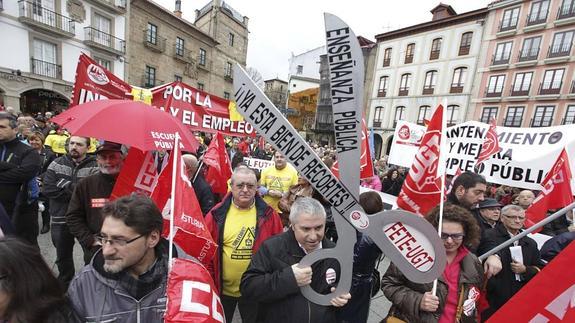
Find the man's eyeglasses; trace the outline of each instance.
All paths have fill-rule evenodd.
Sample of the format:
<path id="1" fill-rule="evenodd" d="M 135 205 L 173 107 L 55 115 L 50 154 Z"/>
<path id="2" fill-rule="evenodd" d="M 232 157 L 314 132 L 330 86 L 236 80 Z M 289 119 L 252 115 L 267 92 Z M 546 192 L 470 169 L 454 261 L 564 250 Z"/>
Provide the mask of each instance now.
<path id="1" fill-rule="evenodd" d="M 509 219 L 511 219 L 517 221 L 521 221 L 525 220 L 526 217 L 522 216 L 516 216 L 502 215 L 505 217 Z"/>
<path id="2" fill-rule="evenodd" d="M 96 240 L 104 247 L 105 243 L 109 243 L 111 247 L 123 247 L 131 243 L 144 236 L 146 236 L 143 234 L 129 240 L 114 238 L 108 238 L 101 235 L 96 235 Z"/>
<path id="3" fill-rule="evenodd" d="M 443 240 L 447 240 L 450 238 L 454 241 L 459 241 L 463 239 L 465 235 L 466 234 L 460 233 L 453 234 L 441 233 L 441 239 Z"/>
<path id="4" fill-rule="evenodd" d="M 256 186 L 255 184 L 247 183 L 237 183 L 232 185 L 237 189 L 242 190 L 246 187 L 249 189 L 247 190 L 252 190 L 256 188 Z"/>

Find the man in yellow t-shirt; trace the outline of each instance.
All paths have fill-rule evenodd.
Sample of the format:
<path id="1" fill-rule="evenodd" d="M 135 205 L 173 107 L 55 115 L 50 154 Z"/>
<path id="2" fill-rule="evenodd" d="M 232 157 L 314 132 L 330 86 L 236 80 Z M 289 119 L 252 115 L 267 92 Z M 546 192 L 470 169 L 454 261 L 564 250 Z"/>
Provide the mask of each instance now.
<path id="1" fill-rule="evenodd" d="M 269 166 L 262 171 L 260 181 L 260 193 L 266 202 L 271 206 L 279 213 L 278 203 L 283 195 L 283 194 L 287 192 L 292 185 L 296 185 L 298 181 L 298 174 L 296 169 L 292 165 L 287 163 L 286 157 L 279 151 L 274 152 L 274 161 L 275 165 Z"/>
<path id="2" fill-rule="evenodd" d="M 67 154 L 65 146 L 67 140 L 70 136 L 68 132 L 64 128 L 58 127 L 54 130 L 50 131 L 49 135 L 46 138 L 44 144 L 45 146 L 49 146 L 54 153 L 58 156 L 62 156 Z"/>

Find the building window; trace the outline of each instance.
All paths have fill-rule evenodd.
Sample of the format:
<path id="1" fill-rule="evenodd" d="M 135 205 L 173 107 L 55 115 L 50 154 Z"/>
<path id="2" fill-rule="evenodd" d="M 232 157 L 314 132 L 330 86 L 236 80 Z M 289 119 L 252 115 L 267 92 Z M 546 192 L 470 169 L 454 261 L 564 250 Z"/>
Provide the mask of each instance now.
<path id="1" fill-rule="evenodd" d="M 381 77 L 380 77 L 378 89 L 377 97 L 385 97 L 387 92 L 389 76 L 383 76 Z"/>
<path id="2" fill-rule="evenodd" d="M 566 125 L 569 124 L 575 124 L 575 105 L 569 105 L 566 110 L 565 116 L 563 120 L 562 124 Z"/>
<path id="3" fill-rule="evenodd" d="M 182 76 L 175 74 L 174 77 L 174 81 L 178 82 L 182 82 L 183 79 Z"/>
<path id="4" fill-rule="evenodd" d="M 427 105 L 424 105 L 419 108 L 418 118 L 417 120 L 417 124 L 422 125 L 424 125 L 425 121 L 426 120 L 430 120 L 431 112 L 431 107 Z"/>
<path id="5" fill-rule="evenodd" d="M 451 93 L 461 93 L 463 92 L 463 88 L 466 80 L 467 68 L 465 67 L 459 67 L 454 70 L 451 87 L 450 92 Z"/>
<path id="6" fill-rule="evenodd" d="M 297 65 L 297 69 L 296 74 L 299 75 L 303 74 L 303 65 Z"/>
<path id="7" fill-rule="evenodd" d="M 157 45 L 157 26 L 151 23 L 148 23 L 146 37 L 146 41 L 151 44 Z"/>
<path id="8" fill-rule="evenodd" d="M 446 116 L 446 120 L 447 126 L 452 126 L 456 124 L 458 119 L 459 113 L 459 106 L 457 105 L 450 105 L 447 107 Z"/>
<path id="9" fill-rule="evenodd" d="M 524 73 L 518 73 L 516 74 L 511 93 L 511 96 L 525 96 L 529 95 L 529 92 L 533 74 L 533 72 L 528 72 Z"/>
<path id="10" fill-rule="evenodd" d="M 176 44 L 175 51 L 176 55 L 181 57 L 184 56 L 184 39 L 177 37 L 176 40 Z"/>
<path id="11" fill-rule="evenodd" d="M 404 116 L 405 108 L 404 106 L 397 106 L 395 110 L 394 122 L 393 127 L 395 128 L 399 120 L 404 120 Z"/>
<path id="12" fill-rule="evenodd" d="M 383 67 L 390 66 L 391 56 L 392 52 L 392 48 L 388 48 L 384 50 Z"/>
<path id="13" fill-rule="evenodd" d="M 408 44 L 406 50 L 405 59 L 404 63 L 406 64 L 414 62 L 413 61 L 415 45 L 414 43 L 410 43 L 412 44 Z"/>
<path id="14" fill-rule="evenodd" d="M 200 48 L 199 51 L 199 60 L 198 64 L 202 66 L 206 66 L 206 51 L 204 49 Z"/>
<path id="15" fill-rule="evenodd" d="M 424 85 L 423 89 L 422 94 L 425 95 L 433 94 L 436 83 L 437 77 L 437 71 L 433 70 L 434 71 L 429 71 L 426 73 Z"/>
<path id="16" fill-rule="evenodd" d="M 549 70 L 545 71 L 544 78 L 542 83 L 540 87 L 540 95 L 553 94 L 559 94 L 562 84 L 562 78 L 564 73 L 564 69 L 556 69 L 554 70 Z"/>
<path id="17" fill-rule="evenodd" d="M 230 62 L 226 62 L 224 73 L 224 76 L 227 77 L 231 77 L 232 73 L 232 63 Z"/>
<path id="18" fill-rule="evenodd" d="M 438 59 L 440 55 L 442 40 L 442 38 L 437 38 L 432 41 L 432 43 L 430 55 L 430 60 Z"/>
<path id="19" fill-rule="evenodd" d="M 499 31 L 505 31 L 515 29 L 517 26 L 520 8 L 518 6 L 517 8 L 509 9 L 504 11 L 504 12 Z"/>
<path id="20" fill-rule="evenodd" d="M 376 107 L 374 112 L 373 127 L 381 127 L 383 115 L 383 112 L 384 108 L 380 106 L 379 106 L 377 107 Z"/>
<path id="21" fill-rule="evenodd" d="M 563 0 L 563 1 L 558 13 L 558 19 L 562 19 L 571 17 L 575 16 L 575 1 L 571 0 Z"/>
<path id="22" fill-rule="evenodd" d="M 505 75 L 496 75 L 490 77 L 486 94 L 487 97 L 499 97 L 502 95 L 505 79 Z"/>
<path id="23" fill-rule="evenodd" d="M 398 96 L 406 96 L 408 95 L 410 82 L 411 74 L 407 73 L 401 76 L 399 91 Z"/>
<path id="24" fill-rule="evenodd" d="M 553 57 L 568 56 L 570 53 L 575 32 L 575 31 L 569 31 L 567 32 L 559 32 L 554 35 L 553 42 L 549 50 L 548 57 Z"/>
<path id="25" fill-rule="evenodd" d="M 228 92 L 224 92 L 224 99 L 229 100 L 230 100 L 230 93 Z"/>
<path id="26" fill-rule="evenodd" d="M 482 113 L 480 120 L 480 122 L 484 123 L 488 123 L 490 122 L 492 118 L 497 118 L 497 114 L 498 108 L 496 107 L 484 107 Z"/>
<path id="27" fill-rule="evenodd" d="M 197 83 L 198 89 L 198 90 L 203 91 L 204 91 L 204 83 L 200 82 Z"/>
<path id="28" fill-rule="evenodd" d="M 512 47 L 513 42 L 511 41 L 509 42 L 501 43 L 497 44 L 496 50 L 493 58 L 492 65 L 508 64 L 509 63 Z"/>
<path id="29" fill-rule="evenodd" d="M 31 59 L 32 69 L 32 73 L 43 76 L 54 78 L 61 78 L 61 66 L 57 64 L 57 45 L 52 43 L 37 39 L 33 39 L 33 56 Z"/>
<path id="30" fill-rule="evenodd" d="M 112 71 L 112 64 L 110 60 L 102 59 L 104 58 L 94 57 L 94 60 L 100 65 L 109 71 Z"/>
<path id="31" fill-rule="evenodd" d="M 527 24 L 528 25 L 533 25 L 543 23 L 546 21 L 549 7 L 549 0 L 544 0 L 540 1 L 537 1 L 532 3 L 531 9 L 528 17 Z"/>
<path id="32" fill-rule="evenodd" d="M 112 23 L 110 19 L 101 15 L 94 13 L 93 18 L 91 23 L 93 28 L 89 36 L 91 40 L 99 44 L 103 45 L 107 47 L 113 47 L 112 41 L 111 34 L 112 33 L 111 26 Z"/>
<path id="33" fill-rule="evenodd" d="M 507 108 L 507 113 L 505 118 L 504 125 L 506 127 L 521 127 L 523 119 L 524 109 L 524 107 L 520 106 L 511 106 Z"/>
<path id="34" fill-rule="evenodd" d="M 532 127 L 546 127 L 551 126 L 553 119 L 553 117 L 555 106 L 537 106 L 535 112 L 534 117 L 532 121 Z"/>
<path id="35" fill-rule="evenodd" d="M 458 55 L 460 56 L 464 55 L 468 55 L 470 51 L 470 48 L 473 35 L 473 32 L 467 32 L 463 34 L 462 35 Z"/>
<path id="36" fill-rule="evenodd" d="M 146 66 L 145 69 L 145 78 L 144 87 L 148 88 L 153 87 L 155 86 L 156 82 L 156 68 L 150 66 Z"/>
<path id="37" fill-rule="evenodd" d="M 524 39 L 522 47 L 519 58 L 519 61 L 526 61 L 537 60 L 540 48 L 541 41 L 542 37 L 541 36 L 537 36 L 537 37 L 528 38 Z"/>
<path id="38" fill-rule="evenodd" d="M 228 36 L 228 45 L 231 47 L 235 46 L 234 45 L 234 37 L 235 37 L 233 33 L 229 33 Z"/>

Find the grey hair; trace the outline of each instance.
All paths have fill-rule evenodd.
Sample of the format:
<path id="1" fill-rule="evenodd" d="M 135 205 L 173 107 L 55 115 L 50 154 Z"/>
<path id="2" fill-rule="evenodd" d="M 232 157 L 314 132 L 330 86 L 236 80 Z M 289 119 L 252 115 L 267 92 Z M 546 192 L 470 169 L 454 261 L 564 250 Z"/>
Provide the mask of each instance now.
<path id="1" fill-rule="evenodd" d="M 240 174 L 249 175 L 253 175 L 257 183 L 257 177 L 254 171 L 251 169 L 247 167 L 236 167 L 233 172 L 231 178 L 231 183 L 233 183 L 236 176 Z"/>
<path id="2" fill-rule="evenodd" d="M 517 205 L 511 204 L 504 206 L 501 210 L 501 214 L 508 215 L 508 212 L 511 211 L 519 212 L 523 212 L 524 210 L 523 208 Z"/>
<path id="3" fill-rule="evenodd" d="M 326 212 L 324 208 L 320 202 L 315 199 L 308 197 L 298 197 L 294 202 L 291 207 L 289 217 L 290 223 L 296 223 L 299 216 L 304 213 L 314 216 L 323 218 L 325 221 L 326 217 Z"/>

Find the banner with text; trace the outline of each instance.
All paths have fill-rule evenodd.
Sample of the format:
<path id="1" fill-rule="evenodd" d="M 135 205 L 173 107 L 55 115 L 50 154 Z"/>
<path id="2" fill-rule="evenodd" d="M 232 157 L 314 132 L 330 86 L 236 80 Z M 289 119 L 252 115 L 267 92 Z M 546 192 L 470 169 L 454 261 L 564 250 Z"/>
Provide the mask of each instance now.
<path id="1" fill-rule="evenodd" d="M 541 190 L 540 184 L 564 147 L 569 155 L 571 169 L 575 169 L 575 137 L 568 135 L 575 133 L 575 125 L 563 125 L 562 126 L 531 128 L 497 127 L 499 145 L 502 149 L 499 153 L 484 161 L 478 168 L 479 174 L 483 175 L 488 182 L 535 190 Z M 469 121 L 448 128 L 446 132 L 448 152 L 447 163 L 447 174 L 455 174 L 457 167 L 463 171 L 473 171 L 485 136 L 489 128 L 488 124 L 475 121 Z M 419 146 L 420 134 L 425 133 L 425 127 L 402 121 L 396 127 L 389 158 L 389 163 L 406 167 L 410 167 Z M 571 185 L 575 188 L 573 179 Z"/>
<path id="2" fill-rule="evenodd" d="M 275 165 L 274 161 L 270 160 L 260 159 L 245 157 L 244 157 L 243 161 L 248 167 L 252 169 L 256 169 L 261 171 L 267 167 Z"/>

